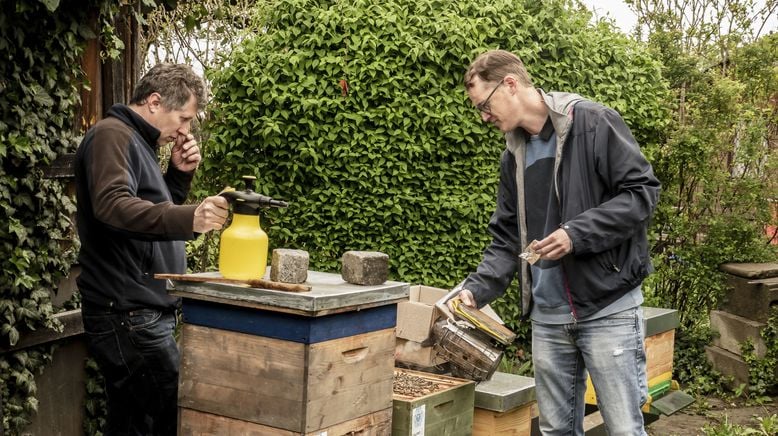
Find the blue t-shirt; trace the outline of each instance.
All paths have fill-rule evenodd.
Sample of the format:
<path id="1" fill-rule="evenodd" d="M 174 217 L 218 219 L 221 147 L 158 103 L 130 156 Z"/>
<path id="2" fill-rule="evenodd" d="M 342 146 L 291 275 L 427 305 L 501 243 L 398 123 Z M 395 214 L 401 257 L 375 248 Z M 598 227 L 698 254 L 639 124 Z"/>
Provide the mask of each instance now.
<path id="1" fill-rule="evenodd" d="M 542 240 L 560 227 L 561 216 L 553 182 L 555 156 L 557 147 L 557 138 L 549 117 L 539 135 L 531 135 L 527 138 L 525 150 L 525 209 L 527 228 L 527 241 Z M 567 290 L 561 261 L 540 260 L 530 267 L 533 305 L 530 317 L 533 321 L 549 324 L 564 324 L 595 319 L 638 306 L 643 300 L 639 286 L 602 310 L 583 319 L 574 320 L 572 313 L 572 302 Z"/>

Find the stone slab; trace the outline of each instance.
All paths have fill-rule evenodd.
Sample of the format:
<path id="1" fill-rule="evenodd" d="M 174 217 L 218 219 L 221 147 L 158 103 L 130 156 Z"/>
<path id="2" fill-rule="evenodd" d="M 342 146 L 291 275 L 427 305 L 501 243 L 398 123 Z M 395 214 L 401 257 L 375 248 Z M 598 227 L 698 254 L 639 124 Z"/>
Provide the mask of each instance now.
<path id="1" fill-rule="evenodd" d="M 711 328 L 720 334 L 713 339 L 713 345 L 717 346 L 742 357 L 741 346 L 745 341 L 749 339 L 753 342 L 755 355 L 759 358 L 763 358 L 767 350 L 766 344 L 761 336 L 761 332 L 766 326 L 766 324 L 755 321 L 723 311 L 713 310 L 710 314 L 710 322 Z"/>
<path id="2" fill-rule="evenodd" d="M 778 277 L 778 263 L 727 263 L 720 265 L 719 269 L 724 272 L 740 277 L 752 279 L 760 279 L 765 278 Z"/>
<path id="3" fill-rule="evenodd" d="M 729 388 L 734 390 L 742 384 L 748 384 L 749 380 L 748 366 L 739 356 L 724 349 L 716 346 L 705 346 L 707 358 L 715 370 L 725 375 L 733 378 L 732 382 L 727 382 Z"/>

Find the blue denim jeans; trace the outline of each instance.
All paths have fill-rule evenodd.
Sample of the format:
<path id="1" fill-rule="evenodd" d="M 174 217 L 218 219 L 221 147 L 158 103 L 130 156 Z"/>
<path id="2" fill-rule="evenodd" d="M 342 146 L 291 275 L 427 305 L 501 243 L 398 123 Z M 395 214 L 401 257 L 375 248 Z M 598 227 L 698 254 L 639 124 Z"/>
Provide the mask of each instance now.
<path id="1" fill-rule="evenodd" d="M 532 322 L 532 347 L 540 430 L 545 435 L 583 435 L 587 370 L 595 388 L 598 405 L 609 435 L 646 435 L 641 407 L 647 398 L 646 361 L 644 347 L 642 308 L 634 308 L 595 320 L 563 325 L 552 325 Z"/>
<path id="2" fill-rule="evenodd" d="M 115 312 L 108 309 L 97 308 L 85 304 L 82 308 L 82 316 L 90 354 L 97 362 L 105 381 L 105 386 L 108 399 L 108 411 L 106 435 L 176 435 L 179 351 L 173 335 L 176 323 L 175 312 L 164 312 L 154 309 L 142 309 L 129 312 Z"/>

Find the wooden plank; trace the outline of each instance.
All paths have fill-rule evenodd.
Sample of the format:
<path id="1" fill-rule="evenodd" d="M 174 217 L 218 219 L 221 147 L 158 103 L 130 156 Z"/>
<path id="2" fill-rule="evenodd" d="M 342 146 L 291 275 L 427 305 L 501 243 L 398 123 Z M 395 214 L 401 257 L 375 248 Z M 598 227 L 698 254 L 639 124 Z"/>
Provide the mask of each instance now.
<path id="1" fill-rule="evenodd" d="M 485 409 L 475 408 L 473 422 L 473 435 L 476 436 L 529 436 L 531 433 L 531 426 L 532 418 L 531 414 L 532 408 L 532 404 L 528 404 L 505 412 L 497 412 Z"/>
<path id="2" fill-rule="evenodd" d="M 304 377 L 305 345 L 297 343 L 184 324 L 182 332 L 181 352 L 181 366 L 179 386 L 179 406 L 229 417 L 265 424 L 274 427 L 296 430 L 302 430 L 303 421 L 305 381 Z"/>
<path id="3" fill-rule="evenodd" d="M 179 408 L 179 427 L 178 434 L 188 436 L 214 435 L 279 436 L 287 436 L 300 435 L 300 433 L 217 415 L 185 408 Z M 350 435 L 371 436 L 387 436 L 391 434 L 391 425 L 392 409 L 388 408 L 320 430 L 306 434 L 306 436 L 318 436 L 325 434 L 332 436 Z"/>
<path id="4" fill-rule="evenodd" d="M 305 432 L 318 429 L 365 414 L 392 407 L 393 356 L 395 339 L 394 328 L 317 343 L 310 345 L 309 357 L 307 369 L 308 379 L 307 410 Z"/>
<path id="5" fill-rule="evenodd" d="M 646 364 L 647 379 L 650 380 L 657 376 L 668 372 L 672 372 L 673 364 L 674 336 L 675 329 L 645 338 Z"/>
<path id="6" fill-rule="evenodd" d="M 59 320 L 63 326 L 62 332 L 52 329 L 43 329 L 32 331 L 23 331 L 18 342 L 13 347 L 6 343 L 0 344 L 0 354 L 8 352 L 15 351 L 55 341 L 59 341 L 69 337 L 83 334 L 84 330 L 81 314 L 81 308 L 54 314 L 52 317 Z"/>
<path id="7" fill-rule="evenodd" d="M 220 283 L 238 285 L 243 285 L 254 288 L 285 291 L 286 292 L 310 292 L 311 286 L 300 284 L 292 284 L 260 279 L 239 280 L 220 277 L 207 277 L 189 274 L 158 274 L 153 275 L 155 279 L 186 281 L 192 282 L 209 283 Z"/>

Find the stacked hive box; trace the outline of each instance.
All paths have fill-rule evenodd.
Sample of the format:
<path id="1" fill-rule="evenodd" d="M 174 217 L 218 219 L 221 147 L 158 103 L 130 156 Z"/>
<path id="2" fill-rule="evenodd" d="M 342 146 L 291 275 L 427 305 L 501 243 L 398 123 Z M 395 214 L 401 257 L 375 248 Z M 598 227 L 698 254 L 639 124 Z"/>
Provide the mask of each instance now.
<path id="1" fill-rule="evenodd" d="M 490 380 L 479 383 L 476 387 L 473 432 L 474 436 L 523 435 L 530 436 L 533 416 L 536 412 L 535 387 L 534 378 L 511 374 L 495 372 Z"/>
<path id="2" fill-rule="evenodd" d="M 396 384 L 401 384 L 400 380 L 407 380 L 412 386 L 396 386 L 393 397 L 392 436 L 468 436 L 472 434 L 475 383 L 473 381 L 405 369 L 395 369 Z M 417 392 L 422 386 L 434 386 L 436 387 Z"/>
<path id="3" fill-rule="evenodd" d="M 650 398 L 644 407 L 644 412 L 652 412 L 652 401 L 665 395 L 672 388 L 672 376 L 675 330 L 679 325 L 679 316 L 677 310 L 651 307 L 642 307 L 644 320 L 644 336 L 646 359 L 646 369 L 649 394 Z M 586 403 L 590 405 L 596 405 L 596 394 L 589 378 L 586 396 Z"/>
<path id="4" fill-rule="evenodd" d="M 761 336 L 770 314 L 770 308 L 778 303 L 778 263 L 731 263 L 720 266 L 727 275 L 728 290 L 719 310 L 712 310 L 710 316 L 711 328 L 719 333 L 711 346 L 705 347 L 708 359 L 716 370 L 727 376 L 732 376 L 732 389 L 748 382 L 748 366 L 742 357 L 741 345 L 749 339 L 753 344 L 756 357 L 763 358 L 767 348 Z"/>
<path id="5" fill-rule="evenodd" d="M 211 283 L 175 282 L 174 294 L 183 297 L 184 322 L 181 339 L 181 369 L 179 387 L 179 434 L 326 434 L 330 436 L 356 433 L 385 435 L 390 433 L 391 424 L 393 362 L 397 302 L 408 296 L 408 284 L 389 282 L 375 286 L 350 285 L 338 275 L 309 272 L 307 284 L 313 287 L 308 293 L 291 293 Z"/>

